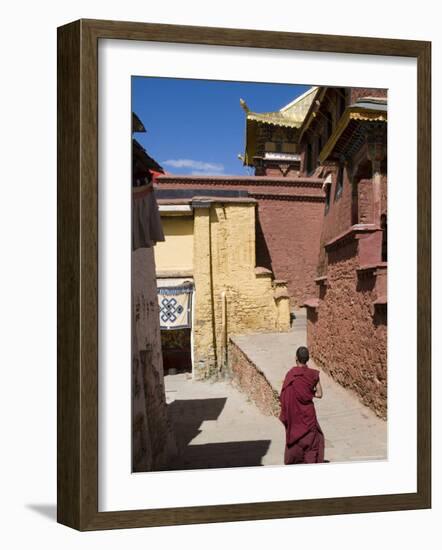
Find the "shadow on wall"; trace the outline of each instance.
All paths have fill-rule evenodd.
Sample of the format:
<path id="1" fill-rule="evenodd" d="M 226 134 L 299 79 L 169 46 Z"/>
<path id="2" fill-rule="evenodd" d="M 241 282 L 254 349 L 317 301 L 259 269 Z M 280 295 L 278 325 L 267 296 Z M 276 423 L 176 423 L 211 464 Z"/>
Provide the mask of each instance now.
<path id="1" fill-rule="evenodd" d="M 265 236 L 260 220 L 259 212 L 259 208 L 257 208 L 256 213 L 256 224 L 255 228 L 256 248 L 256 266 L 263 267 L 272 271 L 273 272 L 272 262 L 270 254 L 265 237 Z"/>
<path id="2" fill-rule="evenodd" d="M 224 408 L 227 398 L 213 398 L 211 399 L 177 400 L 172 402 L 168 407 L 169 417 L 175 433 L 178 449 L 178 455 L 174 457 L 165 469 L 170 470 L 257 466 L 262 465 L 262 459 L 268 451 L 271 440 L 225 442 L 201 444 L 192 444 L 192 440 L 201 433 L 200 427 L 204 421 L 216 421 Z"/>
<path id="3" fill-rule="evenodd" d="M 346 261 L 351 259 L 357 257 L 358 251 L 358 245 L 357 241 L 351 241 L 343 245 L 337 246 L 329 251 L 328 256 L 328 264 L 331 265 Z"/>

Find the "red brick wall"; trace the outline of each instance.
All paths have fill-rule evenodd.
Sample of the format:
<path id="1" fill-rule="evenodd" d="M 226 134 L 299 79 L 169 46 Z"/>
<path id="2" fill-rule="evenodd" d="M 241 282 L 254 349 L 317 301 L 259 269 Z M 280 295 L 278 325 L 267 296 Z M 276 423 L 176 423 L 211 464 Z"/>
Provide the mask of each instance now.
<path id="1" fill-rule="evenodd" d="M 278 167 L 268 166 L 264 168 L 264 171 L 266 176 L 277 177 L 277 178 L 282 177 L 297 177 L 299 173 L 299 168 L 294 167 L 284 168 L 284 173 L 282 173 L 280 168 Z"/>
<path id="2" fill-rule="evenodd" d="M 335 174 L 331 185 L 329 212 L 325 215 L 321 238 L 318 273 L 327 277 L 313 295 L 319 298 L 318 308 L 308 308 L 307 341 L 313 359 L 342 385 L 354 391 L 364 403 L 384 419 L 387 414 L 387 324 L 386 305 L 375 305 L 375 301 L 381 297 L 375 271 L 357 271 L 361 263 L 367 263 L 359 253 L 360 241 L 351 236 L 331 246 L 324 245 L 349 230 L 353 222 L 373 224 L 373 181 L 363 175 L 357 184 L 358 220 L 352 220 L 352 186 L 345 169 L 342 196 L 335 200 L 336 182 Z M 372 242 L 371 251 L 375 262 L 381 262 L 381 246 L 376 239 L 377 232 L 363 240 L 366 250 L 368 241 Z M 387 180 L 385 176 L 381 185 L 382 208 L 387 209 Z"/>
<path id="3" fill-rule="evenodd" d="M 347 174 L 347 169 L 344 167 L 344 177 L 342 193 L 338 198 L 336 195 L 336 190 L 337 168 L 332 175 L 332 183 L 330 187 L 330 205 L 328 211 L 323 217 L 322 224 L 322 228 L 320 240 L 320 247 L 318 256 L 317 275 L 322 276 L 327 270 L 327 256 L 325 252 L 324 245 L 329 241 L 351 227 L 352 223 L 352 187 Z"/>
<path id="4" fill-rule="evenodd" d="M 347 168 L 344 166 L 344 179 L 341 197 L 336 197 L 336 176 L 333 177 L 333 181 L 330 192 L 330 206 L 328 212 L 324 217 L 323 231 L 321 241 L 326 242 L 348 229 L 352 224 L 352 219 L 351 215 L 352 209 L 352 186 L 348 177 Z"/>
<path id="5" fill-rule="evenodd" d="M 327 286 L 322 287 L 322 295 L 317 310 L 308 309 L 307 341 L 312 356 L 317 363 L 342 385 L 354 391 L 362 401 L 380 416 L 386 418 L 387 410 L 387 319 L 385 306 L 375 307 L 373 303 L 378 297 L 375 286 L 375 276 L 369 273 L 362 276 L 357 274 L 357 257 L 356 253 L 357 241 L 354 240 L 330 253 L 327 275 Z"/>
<path id="6" fill-rule="evenodd" d="M 259 177 L 235 178 L 199 178 L 179 176 L 158 177 L 158 186 L 163 189 L 192 188 L 202 188 L 201 195 L 205 188 L 230 189 L 246 189 L 258 202 L 256 221 L 256 265 L 272 269 L 275 278 L 287 280 L 292 307 L 300 307 L 307 298 L 314 292 L 320 237 L 324 208 L 322 186 L 322 180 L 316 180 L 300 178 L 274 178 Z"/>
<path id="7" fill-rule="evenodd" d="M 379 220 L 373 220 L 373 197 L 372 166 L 367 157 L 367 149 L 364 144 L 345 167 L 342 193 L 340 197 L 336 196 L 338 165 L 329 165 L 332 171 L 332 183 L 330 189 L 330 206 L 323 219 L 317 273 L 327 277 L 311 295 L 318 300 L 318 307 L 308 307 L 307 339 L 312 358 L 344 386 L 353 390 L 365 404 L 369 406 L 381 417 L 387 417 L 387 321 L 386 305 L 374 302 L 385 300 L 385 285 L 381 285 L 374 268 L 359 272 L 360 265 L 381 262 L 381 240 L 377 231 L 364 236 L 364 240 L 358 241 L 354 234 L 326 247 L 329 242 L 348 231 L 354 223 L 370 224 Z M 388 91 L 366 88 L 346 89 L 347 105 L 355 102 L 358 98 L 367 96 L 386 97 Z M 323 116 L 316 116 L 311 125 L 311 131 L 304 139 L 315 139 L 316 135 L 324 130 Z M 325 110 L 335 99 L 336 107 L 340 106 L 339 96 L 335 90 L 329 90 L 319 110 Z M 387 206 L 387 177 L 381 181 L 381 211 L 385 213 Z M 350 182 L 347 166 L 354 170 L 354 184 Z M 384 161 L 381 167 L 383 174 L 388 169 Z M 324 174 L 328 168 L 324 166 Z"/>

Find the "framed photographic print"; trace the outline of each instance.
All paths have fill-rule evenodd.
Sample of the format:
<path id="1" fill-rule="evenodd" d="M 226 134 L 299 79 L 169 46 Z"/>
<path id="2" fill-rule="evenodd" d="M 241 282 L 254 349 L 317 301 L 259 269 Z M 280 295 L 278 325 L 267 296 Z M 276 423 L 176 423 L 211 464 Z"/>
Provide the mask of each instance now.
<path id="1" fill-rule="evenodd" d="M 87 20 L 80 20 L 58 30 L 58 521 L 79 530 L 89 530 L 427 508 L 431 506 L 430 397 L 430 42 Z"/>

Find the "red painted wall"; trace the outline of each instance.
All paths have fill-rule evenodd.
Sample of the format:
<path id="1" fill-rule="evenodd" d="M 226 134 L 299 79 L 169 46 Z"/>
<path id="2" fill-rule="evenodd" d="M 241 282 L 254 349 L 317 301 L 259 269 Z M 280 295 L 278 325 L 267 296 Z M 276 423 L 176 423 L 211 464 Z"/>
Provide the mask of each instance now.
<path id="1" fill-rule="evenodd" d="M 386 418 L 387 414 L 387 317 L 386 306 L 377 306 L 373 304 L 379 296 L 375 277 L 372 273 L 358 274 L 356 270 L 358 266 L 357 248 L 358 242 L 353 240 L 331 252 L 329 259 L 326 286 L 322 284 L 319 290 L 320 299 L 317 310 L 308 307 L 307 344 L 314 360 L 342 385 L 354 391 L 362 401 L 381 417 Z"/>
<path id="2" fill-rule="evenodd" d="M 348 233 L 354 224 L 380 224 L 374 217 L 372 167 L 368 160 L 366 147 L 362 147 L 355 162 L 348 165 L 358 167 L 352 184 L 345 165 L 342 194 L 336 197 L 337 169 L 332 172 L 329 209 L 323 219 L 317 274 L 327 278 L 317 283 L 307 310 L 307 341 L 312 358 L 337 381 L 357 394 L 361 401 L 383 418 L 387 417 L 387 340 L 386 267 L 381 261 L 382 235 L 379 230 L 370 230 L 365 233 Z M 387 207 L 387 175 L 381 181 L 381 212 L 385 214 Z M 380 169 L 386 173 L 386 161 Z M 369 269 L 359 269 L 371 265 Z M 337 243 L 329 244 L 338 238 Z"/>
<path id="3" fill-rule="evenodd" d="M 288 288 L 293 305 L 301 306 L 304 300 L 314 292 L 319 245 L 319 237 L 321 229 L 324 207 L 323 203 L 313 203 L 285 200 L 273 200 L 260 199 L 258 207 L 259 220 L 264 235 L 265 243 L 271 257 L 271 266 L 276 279 L 283 279 L 288 281 Z M 257 259 L 264 263 L 265 257 L 265 246 L 257 247 Z M 260 258 L 260 249 L 264 249 L 264 253 Z"/>

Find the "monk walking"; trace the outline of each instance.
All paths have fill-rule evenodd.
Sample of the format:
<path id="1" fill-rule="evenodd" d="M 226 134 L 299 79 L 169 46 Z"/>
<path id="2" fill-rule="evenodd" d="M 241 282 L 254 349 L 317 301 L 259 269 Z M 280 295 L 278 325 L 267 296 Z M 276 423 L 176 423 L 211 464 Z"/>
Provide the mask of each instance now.
<path id="1" fill-rule="evenodd" d="M 322 398 L 323 393 L 319 378 L 319 372 L 306 366 L 309 359 L 309 350 L 304 346 L 297 348 L 296 357 L 296 365 L 289 370 L 285 378 L 280 395 L 281 407 L 280 419 L 286 428 L 286 445 L 284 459 L 284 464 L 320 463 L 324 462 L 324 437 L 317 419 L 313 398 Z"/>

